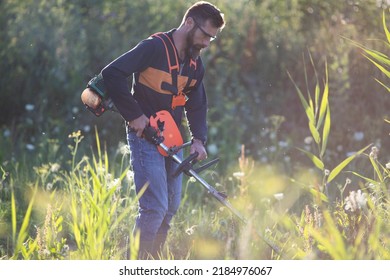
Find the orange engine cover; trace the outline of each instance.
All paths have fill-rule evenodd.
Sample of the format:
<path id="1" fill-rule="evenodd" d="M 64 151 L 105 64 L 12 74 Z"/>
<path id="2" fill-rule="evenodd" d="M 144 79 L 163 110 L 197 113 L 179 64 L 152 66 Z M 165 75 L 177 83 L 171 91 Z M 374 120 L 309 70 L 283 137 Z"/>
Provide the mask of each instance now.
<path id="1" fill-rule="evenodd" d="M 183 145 L 183 139 L 179 130 L 172 116 L 168 111 L 163 110 L 158 112 L 150 117 L 150 125 L 158 131 L 158 135 L 164 137 L 164 141 L 162 143 L 169 148 L 177 147 Z M 169 156 L 162 148 L 158 146 L 159 153 L 165 156 Z"/>

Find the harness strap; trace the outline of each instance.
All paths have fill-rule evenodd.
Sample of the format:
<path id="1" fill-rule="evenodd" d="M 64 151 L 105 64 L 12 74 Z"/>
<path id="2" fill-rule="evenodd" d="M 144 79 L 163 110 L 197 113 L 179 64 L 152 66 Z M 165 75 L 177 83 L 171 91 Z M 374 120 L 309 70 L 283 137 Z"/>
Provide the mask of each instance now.
<path id="1" fill-rule="evenodd" d="M 160 39 L 163 43 L 166 51 L 167 60 L 169 68 L 169 72 L 172 78 L 172 84 L 167 83 L 165 81 L 161 83 L 161 89 L 169 91 L 173 94 L 172 101 L 172 109 L 174 109 L 178 106 L 184 106 L 186 99 L 185 93 L 188 93 L 191 89 L 190 85 L 194 77 L 195 72 L 196 68 L 196 61 L 190 58 L 190 70 L 189 70 L 187 82 L 185 86 L 182 91 L 179 91 L 178 86 L 178 77 L 180 69 L 178 56 L 173 42 L 167 34 L 162 32 L 157 33 L 151 36 L 156 37 Z"/>

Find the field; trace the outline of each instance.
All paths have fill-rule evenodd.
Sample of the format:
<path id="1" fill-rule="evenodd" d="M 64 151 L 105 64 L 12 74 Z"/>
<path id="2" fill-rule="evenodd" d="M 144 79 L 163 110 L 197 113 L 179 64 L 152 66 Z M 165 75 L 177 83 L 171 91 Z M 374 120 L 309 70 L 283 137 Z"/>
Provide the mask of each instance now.
<path id="1" fill-rule="evenodd" d="M 226 29 L 202 56 L 207 67 L 205 82 L 209 98 L 209 131 L 207 147 L 209 158 L 220 157 L 218 164 L 199 175 L 226 197 L 248 222 L 244 224 L 214 198 L 194 178 L 184 177 L 182 203 L 174 220 L 160 260 L 390 260 L 390 218 L 389 91 L 388 80 L 390 32 L 387 27 L 388 1 L 275 1 L 217 0 L 229 20 Z M 138 207 L 132 171 L 129 165 L 130 151 L 126 144 L 122 119 L 110 111 L 97 119 L 84 109 L 79 97 L 87 81 L 114 57 L 157 30 L 168 30 L 191 1 L 186 0 L 142 1 L 41 1 L 5 1 L 1 3 L 0 21 L 5 27 L 0 32 L 0 85 L 2 97 L 0 108 L 0 260 L 112 260 L 137 259 L 138 236 L 131 234 Z"/>

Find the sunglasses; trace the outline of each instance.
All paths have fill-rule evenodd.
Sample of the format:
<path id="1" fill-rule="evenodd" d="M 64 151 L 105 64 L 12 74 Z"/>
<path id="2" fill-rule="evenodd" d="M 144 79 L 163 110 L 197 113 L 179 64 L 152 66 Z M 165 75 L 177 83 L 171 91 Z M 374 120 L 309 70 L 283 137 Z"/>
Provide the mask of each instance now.
<path id="1" fill-rule="evenodd" d="M 217 37 L 218 36 L 214 36 L 205 31 L 195 19 L 193 18 L 194 21 L 196 26 L 198 27 L 196 28 L 199 28 L 205 36 L 210 38 L 210 41 L 212 41 L 216 39 Z"/>

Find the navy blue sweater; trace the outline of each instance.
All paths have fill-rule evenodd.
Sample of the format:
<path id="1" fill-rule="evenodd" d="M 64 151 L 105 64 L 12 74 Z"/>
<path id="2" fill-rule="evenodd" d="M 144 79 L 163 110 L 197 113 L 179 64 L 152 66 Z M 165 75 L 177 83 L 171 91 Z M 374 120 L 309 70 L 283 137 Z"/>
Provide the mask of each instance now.
<path id="1" fill-rule="evenodd" d="M 142 41 L 136 46 L 113 61 L 104 68 L 101 73 L 102 74 L 107 92 L 125 121 L 131 121 L 139 117 L 144 114 L 148 117 L 161 110 L 166 110 L 170 112 L 179 127 L 183 116 L 183 107 L 186 116 L 192 137 L 205 143 L 207 136 L 207 123 L 206 119 L 207 109 L 207 99 L 203 83 L 204 67 L 200 56 L 196 61 L 196 70 L 192 76 L 191 91 L 186 94 L 187 100 L 184 106 L 179 106 L 173 109 L 172 104 L 173 93 L 161 88 L 161 83 L 164 81 L 172 84 L 172 79 L 169 69 L 169 64 L 167 58 L 166 49 L 161 39 L 155 37 L 151 37 Z M 188 79 L 188 75 L 190 68 L 190 61 L 188 57 L 183 61 L 179 59 L 180 69 L 178 77 L 178 88 L 183 88 Z M 174 29 L 166 33 L 173 42 L 173 35 Z M 132 76 L 132 81 L 129 86 L 129 80 Z M 174 49 L 178 58 L 176 48 Z"/>

